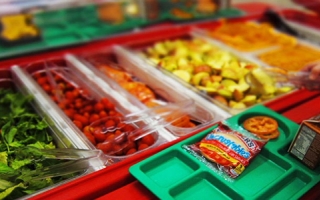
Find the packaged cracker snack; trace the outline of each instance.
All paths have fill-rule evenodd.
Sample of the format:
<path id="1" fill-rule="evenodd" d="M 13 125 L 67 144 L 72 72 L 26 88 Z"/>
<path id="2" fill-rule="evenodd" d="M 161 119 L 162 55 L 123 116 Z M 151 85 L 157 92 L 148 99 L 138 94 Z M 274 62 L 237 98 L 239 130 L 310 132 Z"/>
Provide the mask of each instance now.
<path id="1" fill-rule="evenodd" d="M 215 171 L 219 173 L 227 179 L 230 177 L 234 179 L 240 175 L 246 168 L 250 163 L 251 160 L 260 152 L 263 147 L 267 142 L 267 140 L 261 139 L 256 137 L 252 134 L 245 130 L 239 127 L 235 129 L 235 127 L 231 128 L 225 124 L 221 123 L 213 131 L 206 135 L 202 140 L 197 143 L 186 146 L 184 146 L 190 153 L 194 155 L 198 158 L 208 166 Z"/>

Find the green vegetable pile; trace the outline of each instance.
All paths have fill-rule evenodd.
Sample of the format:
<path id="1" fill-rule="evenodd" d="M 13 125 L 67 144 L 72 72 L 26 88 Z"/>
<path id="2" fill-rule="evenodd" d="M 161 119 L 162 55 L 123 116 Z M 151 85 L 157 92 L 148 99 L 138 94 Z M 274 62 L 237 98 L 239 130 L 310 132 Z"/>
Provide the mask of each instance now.
<path id="1" fill-rule="evenodd" d="M 19 93 L 9 89 L 0 89 L 0 199 L 15 199 L 33 193 L 38 190 L 42 189 L 62 180 L 67 177 L 50 178 L 39 180 L 34 180 L 28 176 L 28 173 L 35 170 L 40 170 L 45 167 L 55 164 L 58 160 L 41 159 L 41 155 L 34 156 L 35 154 L 31 152 L 26 153 L 22 153 L 24 148 L 29 147 L 34 147 L 38 149 L 51 149 L 55 148 L 52 137 L 48 131 L 48 126 L 44 120 L 35 113 L 30 105 L 32 98 L 31 96 L 25 96 Z"/>

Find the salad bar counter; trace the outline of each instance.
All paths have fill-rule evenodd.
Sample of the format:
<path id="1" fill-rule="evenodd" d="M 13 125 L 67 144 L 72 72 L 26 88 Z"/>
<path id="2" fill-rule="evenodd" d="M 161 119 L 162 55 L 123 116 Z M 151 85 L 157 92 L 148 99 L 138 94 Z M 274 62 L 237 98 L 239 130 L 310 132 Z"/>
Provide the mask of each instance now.
<path id="1" fill-rule="evenodd" d="M 0 199 L 192 199 L 213 197 L 217 199 L 307 199 L 319 197 L 319 166 L 311 168 L 289 152 L 297 133 L 301 132 L 299 124 L 320 114 L 318 80 L 309 80 L 307 74 L 300 71 L 306 64 L 320 60 L 320 46 L 314 41 L 320 38 L 299 37 L 276 29 L 263 12 L 253 12 L 240 6 L 241 16 L 216 20 L 199 21 L 191 23 L 169 24 L 83 43 L 71 47 L 3 60 L 0 64 L 0 107 L 1 111 L 0 154 Z M 294 25 L 299 22 L 300 31 L 308 35 L 310 27 L 294 16 L 308 14 L 301 11 L 285 9 L 277 13 Z M 306 147 L 304 143 L 295 148 L 302 154 Z M 274 7 L 267 5 L 263 10 Z M 315 127 L 312 133 L 317 133 Z"/>

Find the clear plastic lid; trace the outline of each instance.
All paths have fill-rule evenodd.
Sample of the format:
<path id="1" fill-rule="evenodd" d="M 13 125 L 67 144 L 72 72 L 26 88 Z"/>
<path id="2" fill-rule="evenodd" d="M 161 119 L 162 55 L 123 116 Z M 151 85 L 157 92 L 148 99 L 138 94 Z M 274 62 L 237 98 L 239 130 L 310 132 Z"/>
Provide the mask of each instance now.
<path id="1" fill-rule="evenodd" d="M 93 134 L 98 135 L 101 142 L 96 146 L 103 150 L 106 155 L 113 156 L 119 156 L 121 157 L 132 154 L 155 145 L 158 136 L 157 133 L 160 129 L 169 125 L 174 122 L 178 121 L 189 113 L 193 111 L 193 101 L 188 100 L 186 101 L 178 102 L 143 110 L 138 112 L 129 114 L 122 117 L 105 117 L 93 122 L 89 125 L 89 129 Z"/>
<path id="2" fill-rule="evenodd" d="M 92 53 L 89 55 L 84 55 L 76 57 L 70 55 L 66 56 L 68 60 L 76 62 L 79 59 L 89 68 L 102 78 L 102 79 L 111 84 L 114 89 L 127 96 L 133 96 L 142 106 L 152 108 L 153 106 L 164 105 L 190 99 L 188 95 L 183 94 L 180 90 L 172 90 L 172 85 L 164 80 L 162 76 L 157 76 L 144 69 L 142 65 L 138 65 L 131 62 L 126 61 L 131 59 L 124 55 L 116 59 L 109 55 L 114 55 L 108 51 L 101 51 L 96 53 Z M 197 130 L 202 127 L 219 119 L 220 115 L 216 116 L 216 112 L 210 112 L 197 101 L 194 105 L 196 109 L 188 116 L 181 120 L 179 128 L 177 122 L 166 127 L 176 136 L 181 136 Z M 192 126 L 187 127 L 187 120 L 195 124 Z M 185 125 L 181 124 L 186 121 Z M 118 64 L 114 63 L 118 60 Z"/>

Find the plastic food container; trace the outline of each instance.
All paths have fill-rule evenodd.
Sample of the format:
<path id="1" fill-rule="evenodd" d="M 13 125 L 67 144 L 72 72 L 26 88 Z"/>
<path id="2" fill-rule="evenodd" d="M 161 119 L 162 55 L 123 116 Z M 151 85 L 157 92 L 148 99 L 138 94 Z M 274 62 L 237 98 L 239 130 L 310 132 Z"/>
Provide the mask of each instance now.
<path id="1" fill-rule="evenodd" d="M 133 100 L 129 97 L 125 97 L 113 89 L 107 84 L 95 76 L 90 70 L 84 74 L 67 61 L 62 59 L 51 59 L 32 63 L 22 68 L 16 67 L 16 70 L 20 72 L 21 80 L 26 77 L 33 87 L 40 91 L 44 97 L 43 101 L 51 105 L 51 109 L 55 110 L 62 122 L 59 124 L 65 127 L 73 130 L 72 139 L 83 141 L 93 149 L 102 149 L 100 145 L 106 138 L 99 138 L 100 135 L 104 136 L 101 131 L 97 133 L 94 129 L 90 129 L 92 124 L 106 117 L 122 117 L 142 109 L 132 104 Z M 159 128 L 153 134 L 155 143 L 142 150 L 146 150 L 168 141 L 165 137 L 168 132 Z M 108 165 L 124 159 L 130 156 L 123 153 L 112 155 L 105 154 L 109 159 Z M 142 119 L 140 124 L 136 124 L 139 128 L 149 121 L 146 119 Z M 32 89 L 26 85 L 27 89 Z"/>
<path id="2" fill-rule="evenodd" d="M 33 100 L 30 102 L 29 106 L 31 106 L 35 112 L 37 114 L 44 119 L 44 121 L 48 126 L 47 131 L 53 139 L 53 145 L 57 148 L 63 148 L 61 149 L 70 148 L 75 148 L 90 149 L 90 146 L 86 146 L 86 144 L 73 139 L 69 137 L 71 132 L 66 129 L 62 129 L 59 125 L 55 120 L 54 113 L 47 113 L 44 109 L 49 105 L 45 105 L 45 102 L 42 101 L 41 96 L 36 90 L 30 91 L 25 91 L 24 84 L 29 85 L 27 80 L 22 84 L 21 80 L 17 77 L 15 73 L 9 69 L 2 69 L 0 74 L 0 89 L 10 89 L 18 93 L 22 93 L 22 95 L 29 95 L 33 96 Z M 49 190 L 49 189 L 73 180 L 85 175 L 103 168 L 106 161 L 102 152 L 95 157 L 85 161 L 89 163 L 83 163 L 83 165 L 90 166 L 85 170 L 77 173 L 73 176 L 64 179 L 64 180 L 57 182 L 57 181 L 49 186 L 43 187 L 37 191 L 19 198 L 29 198 L 42 192 Z"/>
<path id="3" fill-rule="evenodd" d="M 171 37 L 151 39 L 148 41 L 142 41 L 127 47 L 119 47 L 122 52 L 126 52 L 128 59 L 136 63 L 139 67 L 145 66 L 144 68 L 149 71 L 160 76 L 164 74 L 190 90 L 197 94 L 189 95 L 193 98 L 200 95 L 231 114 L 236 114 L 255 104 L 264 103 L 293 90 L 292 85 L 286 86 L 276 84 L 272 77 L 262 75 L 273 81 L 265 85 L 261 80 L 259 87 L 252 88 L 246 80 L 246 75 L 254 69 L 263 67 L 255 62 L 239 54 L 230 48 L 214 43 L 211 39 L 204 36 L 196 31 L 187 34 L 175 35 Z M 163 58 L 167 53 L 172 54 L 163 59 L 154 57 L 151 59 L 146 57 L 144 52 L 150 55 L 155 54 L 160 54 Z M 165 46 L 175 45 L 180 46 L 174 52 L 166 51 Z M 191 48 L 197 49 L 185 56 Z M 188 93 L 192 92 L 191 91 L 184 91 Z M 198 52 L 207 52 L 202 54 Z M 179 58 L 177 59 L 174 54 Z"/>
<path id="4" fill-rule="evenodd" d="M 320 49 L 316 44 L 318 43 L 319 37 L 316 30 L 308 27 L 303 26 L 287 20 L 285 22 L 293 28 L 297 33 L 305 38 L 303 39 L 297 38 L 285 33 L 279 32 L 272 26 L 265 23 L 259 23 L 252 21 L 228 22 L 221 22 L 221 27 L 217 29 L 201 30 L 196 30 L 196 32 L 203 34 L 205 37 L 212 38 L 212 42 L 229 49 L 231 51 L 240 56 L 248 57 L 254 60 L 262 66 L 271 67 L 276 67 L 284 69 L 288 71 L 298 71 L 303 68 L 307 64 L 319 60 L 320 54 Z M 244 31 L 249 29 L 254 31 Z M 234 30 L 238 30 L 235 33 Z"/>
<path id="5" fill-rule="evenodd" d="M 189 99 L 191 98 L 180 89 L 173 89 L 172 87 L 163 77 L 155 75 L 133 63 L 124 55 L 119 56 L 119 59 L 115 58 L 113 53 L 105 51 L 106 52 L 99 52 L 95 54 L 85 55 L 76 57 L 71 55 L 67 55 L 67 59 L 75 64 L 78 68 L 86 67 L 93 71 L 97 75 L 110 84 L 115 89 L 119 92 L 128 96 L 132 96 L 132 99 L 136 99 L 136 102 L 146 109 L 168 104 L 169 103 L 175 103 Z M 176 125 L 172 124 L 167 126 L 167 129 L 175 136 L 179 137 L 198 130 L 223 119 L 227 117 L 228 114 L 219 109 L 206 109 L 211 104 L 205 104 L 195 101 L 194 104 L 194 108 L 189 117 L 182 119 L 181 125 Z M 79 59 L 83 64 L 79 63 L 77 59 Z M 117 60 L 122 64 L 116 64 Z"/>
<path id="6" fill-rule="evenodd" d="M 314 45 L 312 45 L 306 42 L 300 41 L 295 46 L 291 47 L 283 47 L 263 52 L 256 55 L 257 59 L 258 59 L 263 62 L 270 66 L 278 67 L 284 69 L 288 71 L 298 71 L 300 70 L 309 63 L 319 61 L 320 55 L 320 48 Z"/>
<path id="7" fill-rule="evenodd" d="M 296 43 L 296 38 L 287 34 L 278 31 L 271 25 L 267 23 L 260 23 L 253 21 L 235 21 L 237 22 L 229 21 L 221 21 L 220 26 L 213 28 L 209 28 L 203 31 L 206 36 L 211 37 L 223 43 L 228 46 L 241 52 L 254 52 L 270 48 L 282 46 L 294 46 Z"/>

